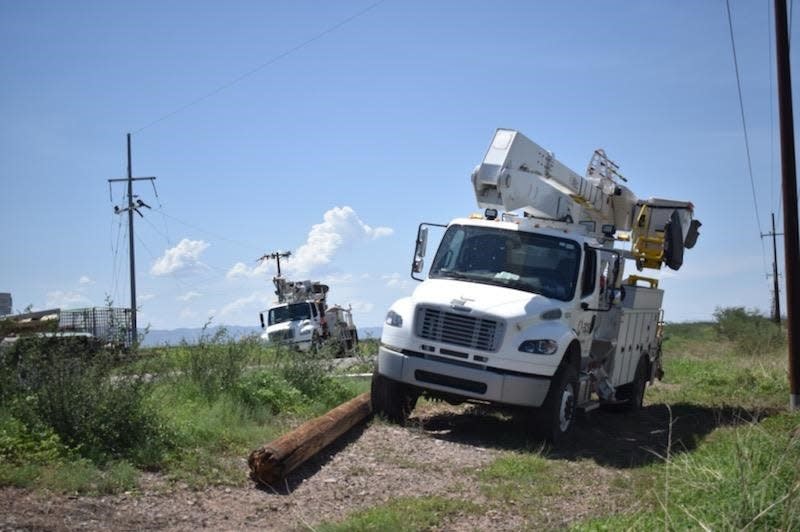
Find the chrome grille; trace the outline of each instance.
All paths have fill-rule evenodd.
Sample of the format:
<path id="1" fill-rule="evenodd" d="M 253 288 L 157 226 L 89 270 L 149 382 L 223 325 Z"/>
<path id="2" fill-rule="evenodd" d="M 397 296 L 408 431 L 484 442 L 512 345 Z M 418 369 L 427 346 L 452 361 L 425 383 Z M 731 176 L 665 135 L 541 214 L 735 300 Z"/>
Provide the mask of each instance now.
<path id="1" fill-rule="evenodd" d="M 416 334 L 422 338 L 439 342 L 487 351 L 494 351 L 498 349 L 502 334 L 502 322 L 442 310 L 430 307 L 418 307 L 416 319 Z"/>
<path id="2" fill-rule="evenodd" d="M 294 333 L 292 329 L 286 329 L 281 331 L 269 332 L 269 340 L 272 342 L 279 342 L 293 339 Z"/>

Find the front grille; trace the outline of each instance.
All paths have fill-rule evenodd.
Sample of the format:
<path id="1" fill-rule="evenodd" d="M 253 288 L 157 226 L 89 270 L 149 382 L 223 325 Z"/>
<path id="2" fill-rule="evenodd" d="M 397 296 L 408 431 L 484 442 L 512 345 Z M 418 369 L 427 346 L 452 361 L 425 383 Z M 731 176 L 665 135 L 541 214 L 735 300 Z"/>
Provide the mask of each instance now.
<path id="1" fill-rule="evenodd" d="M 416 333 L 420 338 L 486 351 L 497 351 L 502 337 L 502 322 L 445 311 L 430 307 L 417 307 Z"/>
<path id="2" fill-rule="evenodd" d="M 269 340 L 272 342 L 279 342 L 293 339 L 294 333 L 292 329 L 287 329 L 285 330 L 277 331 L 269 333 Z"/>

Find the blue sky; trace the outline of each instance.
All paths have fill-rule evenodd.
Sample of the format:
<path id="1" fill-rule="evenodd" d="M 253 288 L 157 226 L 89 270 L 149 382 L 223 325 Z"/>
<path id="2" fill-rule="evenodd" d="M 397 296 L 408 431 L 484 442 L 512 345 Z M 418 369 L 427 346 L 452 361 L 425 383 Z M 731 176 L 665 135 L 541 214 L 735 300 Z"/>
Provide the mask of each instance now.
<path id="1" fill-rule="evenodd" d="M 731 1 L 761 227 L 757 224 L 748 174 L 725 4 L 721 1 L 571 2 L 385 1 L 345 24 L 192 106 L 183 107 L 371 6 L 371 1 L 155 2 L 1 0 L 0 5 L 0 191 L 0 291 L 11 291 L 16 309 L 102 305 L 107 294 L 122 306 L 128 304 L 126 235 L 112 206 L 123 202 L 124 186 L 115 184 L 111 203 L 106 180 L 126 175 L 125 134 L 133 131 L 133 175 L 157 177 L 158 198 L 147 181 L 136 184 L 136 193 L 154 209 L 135 221 L 140 322 L 159 329 L 201 325 L 212 315 L 216 323 L 254 326 L 271 299 L 273 265 L 257 268 L 256 257 L 277 249 L 299 252 L 286 266 L 291 275 L 329 281 L 332 303 L 352 304 L 359 327 L 379 325 L 390 303 L 414 289 L 408 271 L 418 222 L 442 222 L 477 211 L 469 179 L 497 127 L 517 128 L 581 174 L 595 148 L 602 147 L 619 163 L 635 194 L 694 201 L 702 236 L 680 271 L 664 274 L 666 319 L 672 321 L 707 319 L 717 306 L 769 307 L 771 248 L 758 238 L 779 206 L 779 171 L 768 1 Z"/>

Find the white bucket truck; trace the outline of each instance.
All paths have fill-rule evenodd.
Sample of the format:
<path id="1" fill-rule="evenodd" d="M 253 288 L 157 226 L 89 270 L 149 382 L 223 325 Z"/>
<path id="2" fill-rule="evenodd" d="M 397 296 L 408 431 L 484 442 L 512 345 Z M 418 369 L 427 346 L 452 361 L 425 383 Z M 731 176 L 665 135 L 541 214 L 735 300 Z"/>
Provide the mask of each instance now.
<path id="1" fill-rule="evenodd" d="M 351 310 L 338 306 L 327 307 L 327 294 L 330 288 L 322 283 L 308 280 L 300 281 L 289 281 L 279 275 L 273 279 L 278 301 L 267 310 L 260 313 L 261 328 L 265 331 L 260 338 L 270 343 L 291 346 L 303 351 L 319 348 L 324 341 L 330 341 L 342 352 L 349 352 L 357 345 L 358 339 L 356 327 L 353 322 Z"/>
<path id="2" fill-rule="evenodd" d="M 423 268 L 430 224 L 420 224 L 411 276 L 422 282 L 411 296 L 395 301 L 386 315 L 371 392 L 374 411 L 395 422 L 404 423 L 421 395 L 457 404 L 465 401 L 534 409 L 536 430 L 551 441 L 561 440 L 572 428 L 577 409 L 591 410 L 604 403 L 640 408 L 646 384 L 661 376 L 662 296 L 657 280 L 637 275 L 623 276 L 627 259 L 639 268 L 681 267 L 684 248 L 692 248 L 701 222 L 692 219 L 692 203 L 659 199 L 639 200 L 621 182 L 625 180 L 602 150 L 596 150 L 584 178 L 566 167 L 550 153 L 514 130 L 498 129 L 484 159 L 471 175 L 478 206 L 487 210 L 483 214 L 452 220 L 446 228 L 425 280 L 417 277 Z"/>

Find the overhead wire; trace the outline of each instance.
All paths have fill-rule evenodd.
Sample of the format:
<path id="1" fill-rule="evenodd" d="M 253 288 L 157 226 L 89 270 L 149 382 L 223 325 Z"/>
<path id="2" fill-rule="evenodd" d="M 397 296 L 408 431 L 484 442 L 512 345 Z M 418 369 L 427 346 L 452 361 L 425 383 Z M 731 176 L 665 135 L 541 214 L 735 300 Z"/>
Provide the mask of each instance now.
<path id="1" fill-rule="evenodd" d="M 119 294 L 119 282 L 121 274 L 122 266 L 125 261 L 123 260 L 119 260 L 116 267 L 116 272 L 114 276 L 114 283 L 112 301 L 118 301 L 117 295 Z M 129 231 L 127 225 L 124 225 L 123 235 L 123 239 L 127 239 Z M 123 259 L 129 257 L 129 253 L 126 249 Z"/>
<path id="2" fill-rule="evenodd" d="M 117 231 L 116 242 L 114 242 L 112 236 L 112 252 L 113 256 L 112 265 L 112 271 L 111 288 L 110 296 L 113 301 L 116 301 L 118 285 L 119 270 L 121 262 L 119 257 L 120 243 L 120 238 L 122 234 L 122 228 L 123 222 L 122 217 L 119 213 L 112 212 L 112 234 L 113 232 L 113 220 L 116 215 L 117 219 Z M 113 196 L 111 196 L 111 189 L 109 189 L 111 201 L 113 205 Z M 123 192 L 120 202 L 124 199 L 125 195 Z"/>
<path id="3" fill-rule="evenodd" d="M 727 17 L 736 78 L 740 113 L 743 131 L 748 171 L 755 215 L 758 227 L 758 233 L 762 251 L 762 258 L 764 265 L 764 271 L 767 272 L 766 250 L 763 240 L 761 236 L 762 226 L 759 213 L 755 182 L 752 166 L 752 159 L 744 109 L 741 85 L 741 80 L 737 57 L 730 4 L 730 0 L 726 0 Z"/>
<path id="4" fill-rule="evenodd" d="M 165 231 L 168 244 L 172 247 L 172 240 L 170 236 L 168 227 L 166 219 L 162 210 L 161 216 Z M 155 183 L 155 180 L 150 180 L 154 191 L 155 198 L 159 208 L 159 210 L 163 209 L 157 190 Z"/>
<path id="5" fill-rule="evenodd" d="M 364 15 L 386 1 L 387 0 L 379 0 L 351 15 L 296 45 L 272 57 L 263 63 L 248 71 L 202 95 L 148 123 L 133 132 L 136 134 L 177 114 L 217 94 L 251 76 L 282 59 L 298 51 L 328 35 L 343 26 Z"/>
<path id="6" fill-rule="evenodd" d="M 235 244 L 250 251 L 253 251 L 257 254 L 264 251 L 254 244 L 242 241 L 231 239 L 219 234 L 205 229 L 189 222 L 180 219 L 172 215 L 168 214 L 162 209 L 156 210 L 165 216 L 185 226 L 211 237 L 231 243 Z"/>
<path id="7" fill-rule="evenodd" d="M 183 292 L 190 290 L 201 290 L 205 293 L 217 293 L 208 289 L 210 284 L 214 282 L 218 282 L 219 278 L 215 276 L 204 277 L 195 282 L 188 282 L 177 275 L 173 272 L 166 274 L 175 281 L 178 288 Z M 168 236 L 161 232 L 155 224 L 145 217 L 141 219 L 146 222 L 150 227 L 154 231 L 167 241 Z M 219 267 L 203 262 L 202 265 L 203 266 L 222 273 L 227 274 L 229 269 Z M 146 245 L 141 239 L 140 241 L 155 262 L 158 258 Z M 138 233 L 135 237 L 139 238 Z"/>

